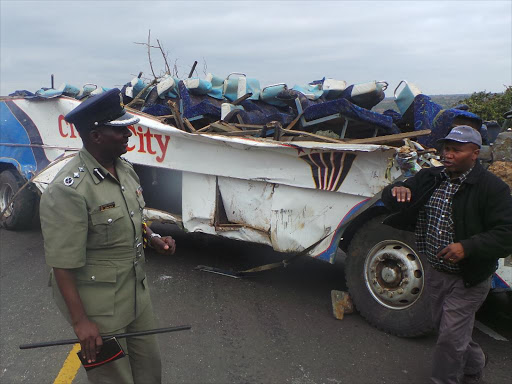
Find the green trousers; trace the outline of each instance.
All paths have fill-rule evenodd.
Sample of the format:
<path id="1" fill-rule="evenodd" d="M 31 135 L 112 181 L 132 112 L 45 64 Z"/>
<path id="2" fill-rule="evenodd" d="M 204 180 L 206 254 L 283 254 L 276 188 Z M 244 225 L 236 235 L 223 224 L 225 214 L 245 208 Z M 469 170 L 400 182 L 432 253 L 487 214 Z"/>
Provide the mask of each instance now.
<path id="1" fill-rule="evenodd" d="M 118 340 L 127 356 L 86 372 L 90 384 L 161 384 L 161 360 L 159 348 L 156 335 L 143 336 L 120 339 Z M 110 333 L 120 333 L 141 331 L 155 328 L 155 323 L 151 302 L 136 320 L 125 327 Z"/>

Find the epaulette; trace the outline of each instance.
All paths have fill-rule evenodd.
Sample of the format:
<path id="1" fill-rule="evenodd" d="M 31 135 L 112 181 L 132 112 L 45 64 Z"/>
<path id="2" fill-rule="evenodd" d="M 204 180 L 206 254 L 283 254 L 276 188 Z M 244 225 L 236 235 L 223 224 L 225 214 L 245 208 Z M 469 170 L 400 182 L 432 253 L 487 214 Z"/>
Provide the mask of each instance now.
<path id="1" fill-rule="evenodd" d="M 132 168 L 133 166 L 133 164 L 128 160 L 124 157 L 120 157 L 120 159 L 124 161 L 130 165 Z"/>
<path id="2" fill-rule="evenodd" d="M 86 167 L 82 165 L 83 166 L 78 166 L 76 170 L 73 170 L 71 174 L 69 174 L 63 178 L 62 183 L 66 186 L 74 188 L 76 188 L 79 184 L 84 178 L 86 170 Z"/>

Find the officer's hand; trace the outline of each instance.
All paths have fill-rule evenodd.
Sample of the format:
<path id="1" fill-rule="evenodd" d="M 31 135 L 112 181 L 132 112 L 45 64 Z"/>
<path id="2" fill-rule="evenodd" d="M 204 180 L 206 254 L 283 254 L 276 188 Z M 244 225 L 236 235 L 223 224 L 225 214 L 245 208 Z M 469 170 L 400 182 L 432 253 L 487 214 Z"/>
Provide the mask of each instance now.
<path id="1" fill-rule="evenodd" d="M 76 334 L 80 342 L 81 346 L 81 351 L 83 358 L 87 359 L 88 363 L 95 362 L 96 358 L 96 354 L 100 352 L 103 342 L 98 329 L 97 325 L 93 322 L 86 318 L 76 323 L 73 327 Z"/>
<path id="2" fill-rule="evenodd" d="M 391 191 L 393 197 L 396 197 L 398 203 L 399 202 L 410 202 L 411 200 L 411 190 L 406 187 L 400 186 L 398 187 L 394 187 Z"/>
<path id="3" fill-rule="evenodd" d="M 450 263 L 456 263 L 464 259 L 465 255 L 464 249 L 461 243 L 451 243 L 440 251 L 437 255 L 438 258 Z"/>
<path id="4" fill-rule="evenodd" d="M 152 239 L 152 243 L 151 244 L 156 251 L 161 254 L 165 254 L 172 255 L 175 253 L 176 246 L 175 241 L 171 236 L 166 236 L 161 238 L 155 237 Z"/>

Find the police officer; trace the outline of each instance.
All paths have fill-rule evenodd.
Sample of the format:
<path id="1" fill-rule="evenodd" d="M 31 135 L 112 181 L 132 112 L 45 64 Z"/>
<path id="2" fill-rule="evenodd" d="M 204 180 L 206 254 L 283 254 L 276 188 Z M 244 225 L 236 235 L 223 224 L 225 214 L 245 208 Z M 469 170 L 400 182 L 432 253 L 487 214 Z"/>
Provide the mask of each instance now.
<path id="1" fill-rule="evenodd" d="M 143 230 L 143 209 L 145 205 L 139 179 L 131 164 L 119 156 L 126 153 L 131 131 L 126 127 L 140 120 L 124 110 L 120 90 L 113 89 L 88 99 L 65 116 L 66 121 L 75 125 L 83 141 L 83 147 L 76 156 L 65 165 L 42 195 L 40 213 L 46 261 L 52 269 L 51 283 L 56 303 L 73 328 L 81 344 L 82 356 L 89 362 L 95 362 L 102 345 L 101 334 L 132 332 L 155 328 L 154 319 L 144 265 L 143 239 L 160 253 L 174 254 L 176 242 L 170 237 L 161 237 L 149 229 Z M 156 337 L 152 335 L 119 340 L 127 356 L 86 372 L 91 383 L 161 383 L 161 359 Z"/>

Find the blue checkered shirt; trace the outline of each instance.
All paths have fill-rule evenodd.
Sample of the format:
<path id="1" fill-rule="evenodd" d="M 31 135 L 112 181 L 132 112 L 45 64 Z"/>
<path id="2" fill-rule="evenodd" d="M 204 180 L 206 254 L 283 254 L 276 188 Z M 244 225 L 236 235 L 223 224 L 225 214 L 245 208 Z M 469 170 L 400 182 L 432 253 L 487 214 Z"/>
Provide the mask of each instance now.
<path id="1" fill-rule="evenodd" d="M 425 254 L 427 259 L 434 269 L 453 274 L 460 274 L 460 268 L 458 264 L 453 264 L 440 260 L 436 256 L 439 251 L 448 245 L 454 242 L 454 225 L 452 215 L 452 201 L 455 194 L 472 169 L 471 169 L 452 181 L 444 169 L 441 174 L 443 180 L 439 186 L 431 196 L 429 200 L 419 212 L 415 233 L 416 237 L 416 244 L 419 252 Z"/>

